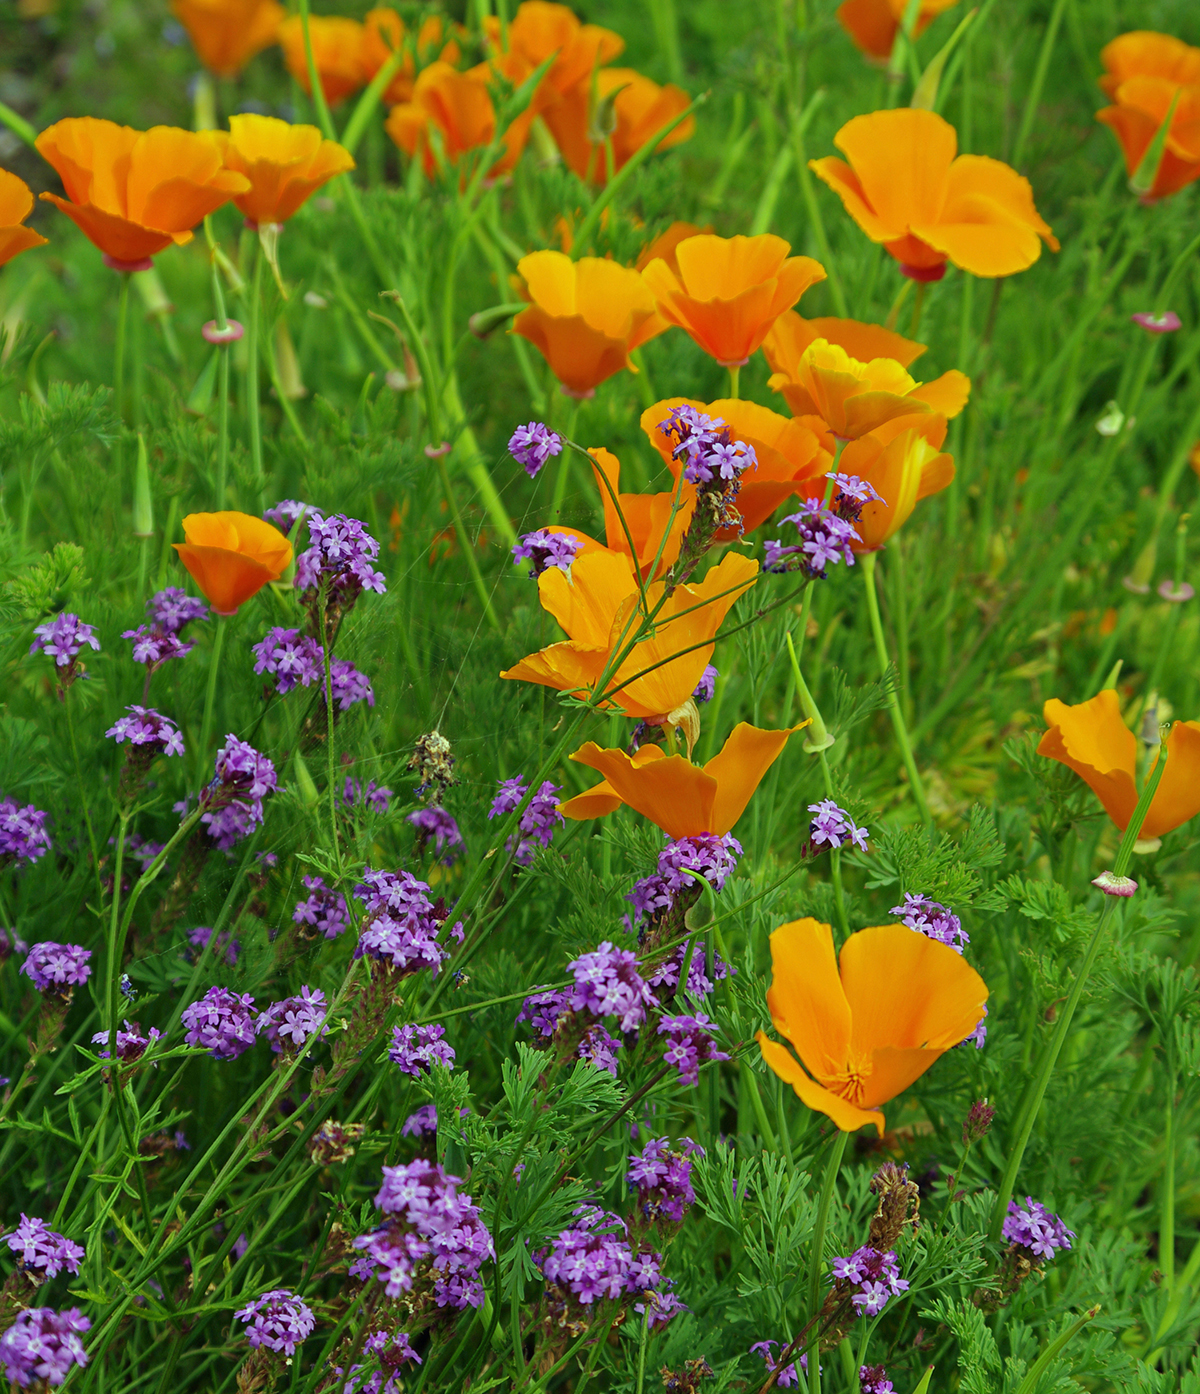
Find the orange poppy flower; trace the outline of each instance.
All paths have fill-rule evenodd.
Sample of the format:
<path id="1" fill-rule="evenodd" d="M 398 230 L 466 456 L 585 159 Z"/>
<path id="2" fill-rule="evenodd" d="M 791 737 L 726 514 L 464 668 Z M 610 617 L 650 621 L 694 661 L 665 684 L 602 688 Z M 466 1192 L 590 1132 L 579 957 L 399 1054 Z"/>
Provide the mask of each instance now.
<path id="1" fill-rule="evenodd" d="M 1193 47 L 1172 36 L 1151 31 L 1134 31 L 1117 37 L 1105 46 L 1100 55 L 1106 73 L 1097 81 L 1109 98 L 1115 98 L 1120 84 L 1133 77 L 1165 78 L 1177 86 L 1200 84 L 1200 48 Z"/>
<path id="2" fill-rule="evenodd" d="M 934 112 L 915 108 L 899 108 L 855 117 L 834 136 L 834 144 L 847 156 L 848 164 L 834 157 L 810 161 L 810 168 L 839 195 L 848 213 L 872 241 L 882 244 L 907 276 L 926 281 L 941 279 L 948 261 L 976 276 L 1005 277 L 1028 268 L 1040 257 L 1040 239 L 1057 252 L 1059 244 L 1036 210 L 1029 182 L 1004 163 L 980 155 L 956 155 L 957 139 L 954 127 Z"/>
<path id="3" fill-rule="evenodd" d="M 1149 202 L 1173 194 L 1200 177 L 1200 85 L 1182 86 L 1168 78 L 1148 75 L 1127 78 L 1115 89 L 1115 104 L 1098 111 L 1095 118 L 1112 129 L 1120 143 L 1129 177 L 1134 175 L 1168 114 L 1172 116 L 1162 155 L 1152 186 L 1144 197 Z"/>
<path id="4" fill-rule="evenodd" d="M 341 145 L 323 138 L 316 126 L 293 125 L 278 119 L 249 113 L 229 117 L 230 133 L 215 133 L 223 149 L 225 166 L 247 177 L 251 189 L 231 200 L 251 224 L 280 224 L 290 219 L 315 191 L 339 174 L 355 168 L 355 161 Z"/>
<path id="5" fill-rule="evenodd" d="M 677 220 L 645 246 L 639 254 L 635 264 L 635 270 L 644 271 L 653 260 L 659 259 L 664 260 L 676 278 L 681 275 L 676 255 L 677 248 L 681 242 L 695 236 L 713 233 L 711 225 L 703 227 L 689 222 Z"/>
<path id="6" fill-rule="evenodd" d="M 363 58 L 364 26 L 359 21 L 340 16 L 318 16 L 310 14 L 308 24 L 314 64 L 326 102 L 332 106 L 366 85 L 368 78 Z M 278 41 L 283 50 L 284 62 L 289 72 L 307 94 L 311 93 L 302 23 L 299 15 L 290 15 L 279 27 Z"/>
<path id="7" fill-rule="evenodd" d="M 192 240 L 192 227 L 233 196 L 247 191 L 250 183 L 242 174 L 223 168 L 221 147 L 213 132 L 195 133 L 161 125 L 143 133 L 99 118 L 67 118 L 42 131 L 34 144 L 60 175 L 68 198 L 45 192 L 40 197 L 57 205 L 111 261 L 130 266 L 149 258 L 173 243 L 182 245 Z"/>
<path id="8" fill-rule="evenodd" d="M 801 421 L 783 417 L 765 407 L 743 399 L 723 399 L 709 403 L 681 397 L 663 400 L 642 412 L 640 425 L 676 480 L 684 465 L 672 455 L 672 442 L 659 428 L 674 407 L 686 404 L 714 419 L 723 420 L 732 439 L 742 441 L 754 448 L 757 464 L 742 475 L 735 505 L 742 516 L 742 528 L 721 528 L 714 535 L 715 541 L 731 541 L 761 525 L 785 499 L 802 491 L 808 481 L 819 479 L 831 466 L 833 451 L 823 449 L 816 433 Z"/>
<path id="9" fill-rule="evenodd" d="M 1125 832 L 1140 796 L 1136 781 L 1137 739 L 1123 721 L 1116 692 L 1107 688 L 1088 701 L 1072 706 L 1052 698 L 1043 705 L 1048 729 L 1038 745 L 1038 753 L 1069 767 L 1089 785 L 1118 829 Z M 1200 722 L 1173 722 L 1167 740 L 1168 762 L 1139 835 L 1145 840 L 1158 838 L 1193 818 L 1200 810 Z"/>
<path id="10" fill-rule="evenodd" d="M 730 607 L 757 580 L 758 562 L 730 553 L 699 582 L 678 586 L 660 610 L 651 636 L 636 645 L 605 686 L 614 696 L 602 706 L 623 711 L 629 716 L 661 724 L 690 698 L 712 656 L 714 637 Z M 537 683 L 583 697 L 593 692 L 614 651 L 622 650 L 637 631 L 638 591 L 629 557 L 605 549 L 576 557 L 569 575 L 553 567 L 538 577 L 539 598 L 570 638 L 520 660 L 500 677 Z M 646 588 L 651 607 L 661 599 L 664 584 L 656 581 Z"/>
<path id="11" fill-rule="evenodd" d="M 654 299 L 639 273 L 610 260 L 586 256 L 575 262 L 562 252 L 543 250 L 523 257 L 517 267 L 532 303 L 515 318 L 511 331 L 527 339 L 541 352 L 564 389 L 575 396 L 590 396 L 598 385 L 625 367 L 636 371 L 628 355 L 657 332 Z"/>
<path id="12" fill-rule="evenodd" d="M 818 338 L 807 347 L 789 373 L 773 373 L 768 386 L 782 393 L 796 417 L 820 417 L 835 436 L 852 441 L 892 420 L 936 410 L 949 417 L 959 413 L 969 397 L 970 380 L 953 369 L 931 384 L 919 384 L 898 361 L 884 357 L 861 363 L 837 345 Z"/>
<path id="13" fill-rule="evenodd" d="M 436 57 L 453 65 L 461 58 L 461 45 L 456 37 L 446 38 L 446 27 L 440 15 L 429 15 L 422 23 L 415 39 L 415 62 L 412 50 L 405 52 L 397 72 L 382 93 L 382 102 L 388 106 L 407 102 L 412 99 L 417 66 L 423 67 Z M 402 17 L 394 10 L 384 6 L 370 10 L 364 17 L 361 52 L 364 78 L 369 83 L 389 59 L 405 45 L 407 30 Z"/>
<path id="14" fill-rule="evenodd" d="M 771 935 L 773 979 L 766 998 L 773 1022 L 800 1058 L 759 1031 L 757 1038 L 766 1064 L 812 1109 L 828 1116 L 840 1130 L 849 1132 L 872 1123 L 883 1134 L 885 1121 L 879 1106 L 893 1099 L 929 1069 L 944 1052 L 965 1040 L 983 1018 L 988 992 L 986 984 L 955 950 L 899 923 L 873 927 L 851 934 L 836 957 L 831 927 L 808 917 L 782 926 Z"/>
<path id="15" fill-rule="evenodd" d="M 853 358 L 865 363 L 877 358 L 893 359 L 906 369 L 927 350 L 926 346 L 879 325 L 833 317 L 804 318 L 795 310 L 787 310 L 777 319 L 763 342 L 763 351 L 772 372 L 788 374 L 808 347 L 819 338 L 844 349 Z"/>
<path id="16" fill-rule="evenodd" d="M 742 365 L 761 344 L 777 318 L 811 286 L 825 279 L 826 273 L 819 263 L 808 257 L 789 257 L 790 244 L 775 235 L 722 237 L 704 234 L 680 241 L 674 250 L 679 274 L 674 273 L 664 259 L 653 260 L 642 273 L 658 302 L 660 314 L 670 323 L 684 329 L 698 346 L 724 366 Z"/>
<path id="17" fill-rule="evenodd" d="M 596 25 L 583 24 L 567 6 L 542 0 L 524 0 L 508 25 L 507 47 L 502 46 L 501 22 L 497 16 L 484 17 L 484 32 L 493 55 L 513 57 L 520 64 L 507 74 L 516 82 L 522 81 L 552 55 L 556 55 L 543 80 L 542 87 L 548 91 L 537 95 L 541 106 L 581 83 L 589 82 L 594 69 L 605 65 L 624 51 L 624 40 L 614 32 Z"/>
<path id="18" fill-rule="evenodd" d="M 568 758 L 602 773 L 604 781 L 558 806 L 564 816 L 578 820 L 604 816 L 625 804 L 642 814 L 673 839 L 707 834 L 724 835 L 732 830 L 765 774 L 782 751 L 790 735 L 801 726 L 773 732 L 739 722 L 720 751 L 701 768 L 678 754 L 667 755 L 658 745 L 643 745 L 631 757 L 622 749 L 603 749 L 590 741 Z"/>
<path id="19" fill-rule="evenodd" d="M 836 12 L 838 21 L 860 51 L 871 57 L 886 60 L 890 55 L 907 7 L 907 0 L 844 0 Z M 959 0 L 921 0 L 913 36 L 918 36 L 942 13 L 957 4 Z"/>
<path id="20" fill-rule="evenodd" d="M 18 176 L 0 168 L 0 267 L 21 253 L 36 246 L 46 244 L 48 240 L 32 229 L 23 225 L 33 207 L 33 196 L 27 185 Z"/>
<path id="21" fill-rule="evenodd" d="M 292 544 L 276 527 L 254 516 L 231 511 L 187 515 L 182 519 L 185 543 L 173 545 L 184 565 L 218 615 L 231 615 L 267 584 L 279 578 L 291 562 L 293 554 Z"/>
<path id="22" fill-rule="evenodd" d="M 171 10 L 186 30 L 202 64 L 218 77 L 234 77 L 259 52 L 275 42 L 286 11 L 276 0 L 172 0 Z"/>
<path id="23" fill-rule="evenodd" d="M 900 417 L 886 423 L 873 432 L 847 444 L 839 464 L 840 470 L 872 484 L 881 499 L 864 505 L 860 520 L 854 526 L 862 542 L 851 545 L 856 553 L 879 549 L 907 520 L 918 502 L 946 488 L 955 476 L 954 458 L 940 450 L 947 432 L 947 420 L 942 414 L 931 413 L 918 417 Z"/>
<path id="24" fill-rule="evenodd" d="M 687 94 L 672 84 L 661 86 L 632 69 L 601 68 L 595 75 L 595 94 L 590 73 L 546 107 L 543 116 L 566 164 L 582 179 L 602 186 L 665 126 L 691 104 Z M 611 98 L 613 129 L 610 139 L 612 150 L 611 170 L 606 143 L 592 141 L 596 102 L 604 103 Z M 658 151 L 669 149 L 690 138 L 695 128 L 694 118 L 688 117 L 658 143 Z"/>

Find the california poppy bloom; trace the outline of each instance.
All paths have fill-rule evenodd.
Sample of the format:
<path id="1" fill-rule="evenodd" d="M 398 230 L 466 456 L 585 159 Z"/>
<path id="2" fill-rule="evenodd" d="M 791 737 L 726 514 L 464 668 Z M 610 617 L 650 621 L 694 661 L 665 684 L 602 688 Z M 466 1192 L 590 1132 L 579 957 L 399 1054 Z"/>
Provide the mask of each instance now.
<path id="1" fill-rule="evenodd" d="M 1069 767 L 1089 785 L 1118 829 L 1125 832 L 1140 796 L 1136 780 L 1137 739 L 1123 721 L 1116 692 L 1107 688 L 1088 701 L 1072 706 L 1052 698 L 1044 704 L 1044 717 L 1049 728 L 1039 743 L 1038 753 Z M 1168 762 L 1139 835 L 1146 840 L 1162 837 L 1200 813 L 1200 722 L 1173 722 L 1166 742 Z"/>
<path id="2" fill-rule="evenodd" d="M 235 195 L 232 202 L 252 224 L 280 224 L 290 219 L 315 191 L 339 174 L 355 168 L 355 161 L 341 145 L 323 138 L 318 128 L 307 125 L 292 125 L 276 118 L 249 113 L 229 117 L 230 133 L 215 133 L 224 153 L 225 167 L 244 175 L 251 185 L 247 193 Z"/>
<path id="3" fill-rule="evenodd" d="M 41 154 L 60 174 L 68 198 L 45 192 L 40 195 L 64 212 L 111 261 L 133 267 L 170 245 L 190 242 L 194 226 L 232 197 L 249 190 L 249 181 L 238 172 L 224 168 L 220 144 L 212 132 L 195 133 L 161 125 L 143 133 L 99 118 L 67 118 L 41 132 L 34 143 Z"/>
<path id="4" fill-rule="evenodd" d="M 766 773 L 798 727 L 773 732 L 740 722 L 732 731 L 720 753 L 700 767 L 678 754 L 668 755 L 659 745 L 643 745 L 631 756 L 621 749 L 603 749 L 590 741 L 568 757 L 598 771 L 604 776 L 603 782 L 558 806 L 564 815 L 575 820 L 606 816 L 624 803 L 639 812 L 673 839 L 710 834 L 721 836 L 731 831 Z"/>
<path id="5" fill-rule="evenodd" d="M 793 310 L 787 310 L 777 319 L 763 342 L 764 355 L 773 372 L 789 374 L 805 350 L 819 338 L 844 349 L 853 358 L 865 363 L 877 358 L 893 359 L 906 369 L 927 350 L 927 346 L 879 325 L 834 317 L 805 318 Z"/>
<path id="6" fill-rule="evenodd" d="M 24 251 L 39 245 L 45 245 L 48 240 L 32 229 L 23 225 L 33 207 L 33 196 L 27 185 L 16 175 L 0 168 L 0 267 Z"/>
<path id="7" fill-rule="evenodd" d="M 864 505 L 860 519 L 853 525 L 861 540 L 851 544 L 856 553 L 876 550 L 884 545 L 908 519 L 918 502 L 946 488 L 956 475 L 953 457 L 941 450 L 947 431 L 946 416 L 931 412 L 923 416 L 894 418 L 874 431 L 847 444 L 838 467 L 845 474 L 856 475 L 873 486 L 880 498 Z"/>
<path id="8" fill-rule="evenodd" d="M 579 84 L 589 82 L 594 69 L 606 65 L 624 50 L 624 40 L 614 32 L 596 25 L 583 24 L 567 6 L 542 0 L 524 0 L 507 26 L 507 46 L 503 46 L 501 22 L 497 15 L 484 17 L 484 32 L 493 55 L 513 56 L 522 67 L 509 72 L 510 77 L 519 84 L 553 54 L 556 58 L 545 75 L 542 86 L 560 95 Z"/>
<path id="9" fill-rule="evenodd" d="M 275 41 L 286 11 L 276 0 L 172 0 L 172 11 L 185 29 L 202 64 L 218 77 L 226 78 L 236 76 L 252 57 Z"/>
<path id="10" fill-rule="evenodd" d="M 676 252 L 680 243 L 694 236 L 712 233 L 712 226 L 703 227 L 689 222 L 676 220 L 664 231 L 643 247 L 635 263 L 635 270 L 644 271 L 653 260 L 660 259 L 664 261 L 675 276 L 679 278 L 680 272 Z"/>
<path id="11" fill-rule="evenodd" d="M 602 186 L 628 162 L 630 158 L 691 104 L 687 94 L 672 84 L 661 86 L 632 69 L 601 68 L 596 72 L 594 90 L 590 72 L 547 106 L 542 114 L 566 164 L 583 180 Z M 690 115 L 660 141 L 658 151 L 669 149 L 692 137 L 696 125 Z M 605 107 L 612 125 L 610 162 L 608 142 L 594 142 L 598 103 Z"/>
<path id="12" fill-rule="evenodd" d="M 790 244 L 775 235 L 722 237 L 706 233 L 679 242 L 675 248 L 677 275 L 662 258 L 651 262 L 642 273 L 657 301 L 660 313 L 667 322 L 684 329 L 698 346 L 724 366 L 741 366 L 762 343 L 778 316 L 791 307 L 809 287 L 825 279 L 826 273 L 819 263 L 809 257 L 789 257 Z"/>
<path id="13" fill-rule="evenodd" d="M 833 141 L 850 163 L 831 157 L 810 161 L 810 168 L 838 194 L 851 217 L 872 241 L 883 244 L 905 275 L 924 282 L 942 278 L 947 261 L 979 277 L 1008 276 L 1028 268 L 1040 257 L 1041 239 L 1055 252 L 1059 244 L 1035 208 L 1030 183 L 1004 163 L 980 155 L 956 155 L 957 137 L 952 125 L 930 110 L 899 108 L 855 117 L 837 132 Z"/>
<path id="14" fill-rule="evenodd" d="M 810 1108 L 828 1116 L 840 1130 L 849 1132 L 873 1123 L 882 1136 L 885 1120 L 879 1106 L 893 1099 L 930 1068 L 944 1052 L 966 1040 L 984 1016 L 988 986 L 954 949 L 898 923 L 868 928 L 851 935 L 835 957 L 831 927 L 808 917 L 782 926 L 771 935 L 773 981 L 766 997 L 774 1026 L 794 1048 L 799 1058 L 760 1031 L 757 1037 L 765 1062 Z"/>
<path id="15" fill-rule="evenodd" d="M 326 102 L 332 106 L 366 85 L 368 79 L 363 57 L 364 27 L 359 21 L 340 16 L 317 16 L 309 14 L 308 25 L 314 64 Z M 300 15 L 290 15 L 280 25 L 278 36 L 286 67 L 305 92 L 312 96 L 302 24 Z"/>
<path id="16" fill-rule="evenodd" d="M 708 403 L 682 397 L 663 400 L 642 412 L 640 426 L 677 481 L 684 464 L 672 455 L 673 438 L 667 438 L 659 428 L 674 407 L 688 405 L 716 420 L 723 420 L 732 438 L 753 447 L 757 464 L 743 473 L 734 506 L 742 516 L 742 528 L 719 528 L 714 535 L 715 541 L 731 541 L 761 525 L 786 498 L 803 491 L 809 482 L 820 479 L 832 464 L 832 450 L 823 449 L 817 434 L 805 423 L 785 417 L 755 403 L 740 399 L 724 399 Z"/>
<path id="17" fill-rule="evenodd" d="M 1151 187 L 1143 196 L 1149 202 L 1173 194 L 1200 177 L 1200 85 L 1182 87 L 1170 78 L 1146 75 L 1127 78 L 1115 89 L 1114 104 L 1099 111 L 1095 118 L 1112 129 L 1121 146 L 1128 175 L 1134 176 L 1163 123 L 1170 113 L 1171 120 L 1160 162 Z"/>
<path id="18" fill-rule="evenodd" d="M 417 68 L 425 66 L 436 58 L 455 65 L 461 57 L 461 46 L 456 37 L 447 37 L 447 29 L 442 17 L 436 14 L 427 16 L 407 50 L 408 32 L 401 16 L 392 8 L 380 7 L 368 11 L 364 18 L 360 53 L 365 81 L 369 83 L 395 53 L 403 51 L 403 57 L 394 76 L 382 93 L 382 102 L 389 106 L 411 101 Z"/>
<path id="19" fill-rule="evenodd" d="M 758 562 L 730 553 L 699 582 L 678 586 L 659 612 L 652 635 L 636 645 L 605 686 L 614 695 L 602 705 L 660 725 L 689 699 L 712 657 L 715 636 L 731 605 L 757 580 Z M 629 557 L 604 549 L 576 557 L 569 576 L 555 567 L 538 577 L 539 601 L 570 637 L 521 660 L 500 677 L 537 683 L 582 697 L 592 694 L 614 651 L 622 650 L 638 630 L 638 591 Z M 651 607 L 661 599 L 663 583 L 655 582 L 646 588 Z"/>
<path id="20" fill-rule="evenodd" d="M 185 543 L 173 545 L 184 565 L 216 612 L 221 615 L 231 615 L 268 583 L 277 580 L 291 563 L 293 552 L 291 543 L 278 529 L 261 519 L 237 511 L 189 514 L 182 519 Z"/>
<path id="21" fill-rule="evenodd" d="M 1108 43 L 1101 52 L 1101 61 L 1106 71 L 1099 79 L 1099 85 L 1110 98 L 1115 98 L 1120 84 L 1133 77 L 1165 78 L 1177 86 L 1186 86 L 1200 83 L 1200 50 L 1172 36 L 1151 31 L 1134 31 L 1120 36 Z"/>
<path id="22" fill-rule="evenodd" d="M 638 272 L 607 259 L 585 257 L 575 262 L 563 253 L 545 249 L 523 257 L 517 267 L 532 303 L 515 318 L 511 331 L 529 340 L 545 357 L 557 379 L 569 393 L 581 397 L 590 395 L 599 384 L 623 368 L 635 369 L 628 355 L 660 329 L 656 325 L 654 297 Z"/>
<path id="23" fill-rule="evenodd" d="M 907 7 L 907 0 L 843 0 L 836 13 L 839 23 L 862 53 L 877 59 L 886 60 L 890 55 Z M 941 13 L 957 4 L 959 0 L 921 0 L 913 36 L 919 36 Z"/>

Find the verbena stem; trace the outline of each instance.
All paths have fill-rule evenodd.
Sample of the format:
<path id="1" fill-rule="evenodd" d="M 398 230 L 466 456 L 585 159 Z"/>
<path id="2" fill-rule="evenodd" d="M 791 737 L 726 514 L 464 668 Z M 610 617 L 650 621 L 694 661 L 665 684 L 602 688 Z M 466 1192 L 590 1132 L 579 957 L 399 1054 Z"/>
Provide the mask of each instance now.
<path id="1" fill-rule="evenodd" d="M 832 1142 L 820 1193 L 810 1248 L 808 1283 L 808 1319 L 810 1324 L 815 1320 L 820 1309 L 821 1282 L 823 1274 L 823 1253 L 826 1230 L 838 1173 L 849 1136 L 847 1132 L 839 1130 Z M 818 1342 L 809 1357 L 808 1382 L 810 1394 L 820 1394 L 820 1363 Z"/>

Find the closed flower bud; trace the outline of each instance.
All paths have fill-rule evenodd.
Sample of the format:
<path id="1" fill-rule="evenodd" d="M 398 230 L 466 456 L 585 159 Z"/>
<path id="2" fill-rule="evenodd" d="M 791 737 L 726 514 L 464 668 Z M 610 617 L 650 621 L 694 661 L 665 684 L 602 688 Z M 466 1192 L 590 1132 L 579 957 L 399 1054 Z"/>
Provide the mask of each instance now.
<path id="1" fill-rule="evenodd" d="M 972 1105 L 963 1123 L 962 1138 L 965 1146 L 983 1138 L 989 1130 L 994 1119 L 995 1109 L 984 1099 L 976 1102 Z"/>

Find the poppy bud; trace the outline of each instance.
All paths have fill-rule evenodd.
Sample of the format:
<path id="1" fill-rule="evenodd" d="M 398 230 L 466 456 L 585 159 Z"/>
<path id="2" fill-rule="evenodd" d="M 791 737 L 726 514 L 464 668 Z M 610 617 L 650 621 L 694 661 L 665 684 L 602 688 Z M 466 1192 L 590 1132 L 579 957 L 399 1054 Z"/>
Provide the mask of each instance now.
<path id="1" fill-rule="evenodd" d="M 138 455 L 135 476 L 133 506 L 133 535 L 138 538 L 148 538 L 154 535 L 152 502 L 148 464 L 148 454 L 144 436 L 138 435 Z"/>
<path id="2" fill-rule="evenodd" d="M 284 320 L 280 319 L 276 328 L 275 341 L 276 362 L 279 384 L 283 395 L 290 400 L 299 400 L 307 396 L 307 390 L 302 381 L 299 364 L 294 345 Z"/>
<path id="3" fill-rule="evenodd" d="M 299 797 L 305 807 L 311 809 L 316 807 L 319 801 L 319 793 L 310 773 L 298 749 L 293 756 L 293 772 Z"/>
<path id="4" fill-rule="evenodd" d="M 1166 148 L 1167 139 L 1183 89 L 1181 86 L 1175 93 L 1166 115 L 1129 181 L 1130 190 L 1143 200 L 1148 199 L 1155 186 Z"/>
<path id="5" fill-rule="evenodd" d="M 589 121 L 588 140 L 594 144 L 602 144 L 615 133 L 617 127 L 616 98 L 632 84 L 625 82 L 595 101 Z"/>

